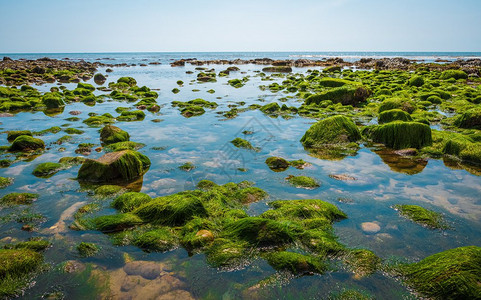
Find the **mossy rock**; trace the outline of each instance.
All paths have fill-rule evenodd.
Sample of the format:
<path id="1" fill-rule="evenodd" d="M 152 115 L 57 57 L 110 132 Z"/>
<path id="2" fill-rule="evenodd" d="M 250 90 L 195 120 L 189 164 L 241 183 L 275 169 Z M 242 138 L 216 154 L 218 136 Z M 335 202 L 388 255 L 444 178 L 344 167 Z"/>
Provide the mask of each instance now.
<path id="1" fill-rule="evenodd" d="M 343 105 L 349 105 L 356 106 L 366 101 L 371 94 L 370 90 L 365 87 L 355 86 L 349 86 L 345 85 L 340 87 L 334 88 L 319 94 L 312 95 L 306 98 L 305 103 L 307 105 L 316 104 L 318 105 L 322 102 L 328 100 L 332 101 L 334 103 L 340 103 Z"/>
<path id="2" fill-rule="evenodd" d="M 228 223 L 223 231 L 222 236 L 233 240 L 242 240 L 258 247 L 280 246 L 292 243 L 295 239 L 296 235 L 300 228 L 289 222 L 279 221 L 257 217 L 247 217 Z"/>
<path id="3" fill-rule="evenodd" d="M 336 116 L 332 116 L 317 122 L 308 129 L 300 141 L 306 147 L 314 148 L 323 147 L 327 145 L 347 144 L 351 142 L 355 142 L 361 139 L 361 135 L 356 125 L 348 118 L 344 116 L 338 115 Z"/>
<path id="4" fill-rule="evenodd" d="M 313 189 L 318 188 L 320 185 L 316 180 L 310 177 L 306 176 L 295 176 L 289 175 L 286 179 L 289 183 L 296 187 L 300 188 Z"/>
<path id="5" fill-rule="evenodd" d="M 46 93 L 42 98 L 42 102 L 46 107 L 50 109 L 53 108 L 59 108 L 65 106 L 65 104 L 64 102 L 59 95 L 55 95 L 51 93 Z"/>
<path id="6" fill-rule="evenodd" d="M 47 163 L 42 163 L 36 166 L 32 173 L 34 175 L 37 177 L 49 177 L 53 175 L 65 167 L 61 164 L 59 163 L 45 162 Z"/>
<path id="7" fill-rule="evenodd" d="M 110 124 L 115 123 L 115 118 L 111 115 L 107 113 L 106 114 L 94 116 L 92 116 L 82 122 L 90 126 L 97 126 L 106 124 Z"/>
<path id="8" fill-rule="evenodd" d="M 449 227 L 441 214 L 433 211 L 428 210 L 420 206 L 416 205 L 395 205 L 394 208 L 399 211 L 400 214 L 415 222 L 430 228 L 445 229 L 449 228 Z"/>
<path id="9" fill-rule="evenodd" d="M 217 184 L 212 181 L 208 180 L 202 180 L 198 182 L 197 187 L 200 189 L 205 190 L 209 190 L 217 186 Z"/>
<path id="10" fill-rule="evenodd" d="M 413 75 L 408 81 L 408 85 L 411 86 L 420 87 L 424 85 L 424 81 L 423 77 L 418 75 Z"/>
<path id="11" fill-rule="evenodd" d="M 23 130 L 19 131 L 8 131 L 7 134 L 7 139 L 9 142 L 13 142 L 16 138 L 23 135 L 28 136 L 32 136 L 32 132 L 29 130 Z"/>
<path id="12" fill-rule="evenodd" d="M 358 249 L 349 251 L 345 260 L 346 263 L 355 274 L 356 274 L 357 278 L 360 278 L 374 274 L 378 270 L 381 265 L 381 259 L 378 257 L 371 251 L 363 249 Z"/>
<path id="13" fill-rule="evenodd" d="M 428 125 L 416 122 L 403 122 L 397 121 L 377 126 L 367 129 L 366 132 L 374 142 L 381 143 L 390 148 L 397 149 L 415 148 L 420 149 L 426 146 L 430 146 L 432 143 L 432 138 L 431 129 Z"/>
<path id="14" fill-rule="evenodd" d="M 286 160 L 284 158 L 278 157 L 268 157 L 265 162 L 271 170 L 278 172 L 286 170 L 290 165 L 290 163 Z"/>
<path id="15" fill-rule="evenodd" d="M 417 263 L 406 265 L 400 267 L 401 272 L 405 278 L 407 284 L 423 295 L 435 299 L 481 299 L 481 287 L 480 283 L 481 273 L 481 248 L 474 246 L 466 246 L 445 251 L 430 256 Z"/>
<path id="16" fill-rule="evenodd" d="M 13 297 L 21 290 L 29 286 L 28 275 L 39 269 L 43 262 L 43 257 L 41 254 L 29 249 L 23 248 L 25 249 L 0 249 L 0 296 L 8 298 Z"/>
<path id="17" fill-rule="evenodd" d="M 461 79 L 467 79 L 468 77 L 466 73 L 464 71 L 460 70 L 447 70 L 442 72 L 440 78 L 444 80 L 450 79 L 452 78 L 456 80 Z"/>
<path id="18" fill-rule="evenodd" d="M 88 257 L 93 256 L 100 250 L 98 246 L 93 243 L 81 242 L 82 243 L 78 244 L 76 248 L 80 256 L 84 257 Z"/>
<path id="19" fill-rule="evenodd" d="M 12 184 L 14 180 L 13 178 L 4 177 L 0 177 L 0 189 L 2 189 Z"/>
<path id="20" fill-rule="evenodd" d="M 133 111 L 123 111 L 120 116 L 116 118 L 119 121 L 142 121 L 145 117 L 145 113 L 141 110 L 135 110 Z"/>
<path id="21" fill-rule="evenodd" d="M 120 214 L 104 216 L 97 217 L 94 219 L 92 221 L 96 229 L 105 232 L 116 232 L 124 230 L 142 224 L 143 220 L 137 216 L 133 214 L 127 213 L 123 213 L 125 214 Z"/>
<path id="22" fill-rule="evenodd" d="M 20 205 L 24 205 L 31 204 L 34 200 L 38 199 L 39 195 L 38 194 L 28 193 L 19 193 L 13 192 L 15 193 L 10 193 L 0 198 L 0 206 Z"/>
<path id="23" fill-rule="evenodd" d="M 481 129 L 481 109 L 477 108 L 473 108 L 473 109 L 468 110 L 461 115 L 457 118 L 454 124 L 459 127 L 461 128 L 480 129 Z"/>
<path id="24" fill-rule="evenodd" d="M 195 167 L 195 165 L 190 162 L 187 162 L 183 164 L 184 165 L 179 166 L 179 169 L 184 171 L 188 171 L 186 172 L 193 170 Z"/>
<path id="25" fill-rule="evenodd" d="M 170 228 L 166 227 L 162 227 L 152 230 L 148 231 L 142 234 L 135 238 L 133 242 L 134 245 L 148 251 L 155 251 L 162 252 L 171 250 L 177 246 L 178 242 L 175 236 Z"/>
<path id="26" fill-rule="evenodd" d="M 99 85 L 100 85 L 104 84 L 107 78 L 102 74 L 100 73 L 98 73 L 94 75 L 94 82 Z"/>
<path id="27" fill-rule="evenodd" d="M 78 179 L 83 181 L 102 182 L 129 181 L 141 177 L 148 169 L 151 163 L 148 157 L 138 152 L 130 150 L 123 150 L 123 151 L 108 153 L 97 159 L 87 159 L 82 165 L 78 173 Z"/>
<path id="28" fill-rule="evenodd" d="M 112 207 L 113 207 L 122 212 L 130 212 L 143 205 L 147 203 L 152 201 L 152 198 L 148 195 L 144 193 L 136 192 L 127 192 L 117 197 L 112 203 Z"/>
<path id="29" fill-rule="evenodd" d="M 389 110 L 381 112 L 378 119 L 379 124 L 390 123 L 388 122 L 397 121 L 411 121 L 413 120 L 410 114 L 400 109 L 391 109 L 393 110 Z"/>
<path id="30" fill-rule="evenodd" d="M 403 98 L 390 98 L 386 99 L 381 103 L 379 107 L 378 112 L 381 113 L 388 110 L 396 109 L 400 109 L 410 114 L 416 109 L 416 105 L 411 100 Z"/>
<path id="31" fill-rule="evenodd" d="M 261 217 L 278 220 L 290 221 L 298 221 L 310 228 L 309 224 L 304 221 L 315 220 L 316 226 L 318 228 L 322 227 L 329 228 L 332 223 L 347 218 L 347 215 L 332 204 L 318 199 L 304 199 L 302 200 L 278 200 L 269 203 L 269 206 L 273 207 L 273 210 L 269 210 L 260 215 Z M 324 223 L 324 225 L 319 227 L 320 222 Z"/>
<path id="32" fill-rule="evenodd" d="M 37 252 L 42 251 L 46 249 L 51 246 L 51 242 L 41 239 L 34 238 L 32 239 L 24 242 L 20 242 L 13 244 L 8 244 L 3 247 L 6 249 L 29 249 Z"/>
<path id="33" fill-rule="evenodd" d="M 317 257 L 299 254 L 292 252 L 282 251 L 280 252 L 276 252 L 267 255 L 267 261 L 274 269 L 278 270 L 287 271 L 292 273 L 296 275 L 313 274 L 320 274 L 324 273 L 327 269 L 327 264 Z"/>
<path id="34" fill-rule="evenodd" d="M 332 78 L 329 77 L 325 78 L 321 78 L 321 80 L 319 80 L 319 85 L 320 85 L 324 87 L 340 87 L 346 85 L 361 85 L 361 83 L 343 79 L 337 78 Z"/>
<path id="35" fill-rule="evenodd" d="M 228 267 L 235 266 L 241 264 L 246 257 L 248 253 L 248 243 L 244 241 L 233 241 L 228 239 L 220 238 L 216 238 L 207 251 L 207 261 L 211 266 L 216 267 Z"/>
<path id="36" fill-rule="evenodd" d="M 124 83 L 132 87 L 136 85 L 137 83 L 137 82 L 134 78 L 130 77 L 122 77 L 117 80 L 117 83 Z"/>
<path id="37" fill-rule="evenodd" d="M 115 152 L 125 150 L 138 150 L 144 147 L 146 145 L 145 144 L 129 141 L 125 141 L 127 142 L 119 142 L 111 144 L 105 146 L 104 149 L 107 152 Z"/>
<path id="38" fill-rule="evenodd" d="M 24 152 L 27 151 L 31 151 L 40 150 L 45 148 L 45 143 L 40 139 L 27 135 L 21 135 L 14 140 L 12 144 L 9 148 L 9 151 L 15 152 L 20 151 Z"/>
<path id="39" fill-rule="evenodd" d="M 68 134 L 83 134 L 84 132 L 84 131 L 79 129 L 73 128 L 66 128 L 64 131 Z"/>
<path id="40" fill-rule="evenodd" d="M 260 108 L 261 111 L 267 114 L 273 114 L 277 113 L 281 111 L 281 108 L 277 102 L 273 102 L 265 105 Z"/>
<path id="41" fill-rule="evenodd" d="M 191 105 L 181 109 L 181 115 L 187 118 L 188 118 L 201 115 L 205 113 L 205 109 L 203 107 L 196 105 Z"/>
<path id="42" fill-rule="evenodd" d="M 130 137 L 128 133 L 125 131 L 115 126 L 111 125 L 107 125 L 101 129 L 100 134 L 100 139 L 103 143 L 107 145 L 120 142 L 124 142 L 129 141 Z"/>
<path id="43" fill-rule="evenodd" d="M 244 139 L 238 137 L 231 141 L 231 142 L 235 147 L 240 148 L 251 150 L 258 150 L 258 149 L 252 146 L 250 142 Z"/>
<path id="44" fill-rule="evenodd" d="M 262 72 L 282 73 L 288 73 L 292 72 L 292 68 L 289 66 L 273 66 L 271 67 L 266 67 L 262 69 Z"/>
<path id="45" fill-rule="evenodd" d="M 82 164 L 86 159 L 87 158 L 83 157 L 79 156 L 80 157 L 63 157 L 59 159 L 58 163 L 63 165 L 74 166 Z"/>
<path id="46" fill-rule="evenodd" d="M 172 226 L 177 225 L 182 225 L 186 222 L 195 217 L 202 217 L 207 215 L 207 211 L 202 202 L 199 198 L 189 193 L 179 193 L 173 195 L 155 198 L 155 199 L 139 207 L 132 212 L 137 215 L 147 222 L 155 224 Z"/>

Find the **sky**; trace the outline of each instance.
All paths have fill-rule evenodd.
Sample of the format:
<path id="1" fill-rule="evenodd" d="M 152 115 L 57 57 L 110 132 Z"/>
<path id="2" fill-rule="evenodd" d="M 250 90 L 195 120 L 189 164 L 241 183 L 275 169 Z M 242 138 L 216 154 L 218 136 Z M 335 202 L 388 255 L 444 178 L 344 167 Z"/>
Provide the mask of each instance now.
<path id="1" fill-rule="evenodd" d="M 249 51 L 437 51 L 481 52 L 481 0 L 404 0 L 400 1 L 378 0 L 246 0 L 239 1 L 193 0 L 0 0 L 0 53 L 72 53 L 95 52 L 146 52 Z"/>

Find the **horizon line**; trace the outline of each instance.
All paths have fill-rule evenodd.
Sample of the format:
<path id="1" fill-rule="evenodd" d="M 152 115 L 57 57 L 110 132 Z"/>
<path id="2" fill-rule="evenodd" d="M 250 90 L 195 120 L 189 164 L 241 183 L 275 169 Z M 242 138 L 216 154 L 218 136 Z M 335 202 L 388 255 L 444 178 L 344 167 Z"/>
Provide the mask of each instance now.
<path id="1" fill-rule="evenodd" d="M 481 51 L 361 51 L 363 50 L 355 51 L 343 51 L 341 50 L 331 51 L 271 51 L 251 50 L 253 51 L 120 51 L 106 52 L 108 51 L 92 52 L 0 52 L 1 55 L 16 55 L 39 54 L 118 54 L 141 53 L 330 53 L 328 52 L 335 53 L 464 53 L 481 54 Z"/>

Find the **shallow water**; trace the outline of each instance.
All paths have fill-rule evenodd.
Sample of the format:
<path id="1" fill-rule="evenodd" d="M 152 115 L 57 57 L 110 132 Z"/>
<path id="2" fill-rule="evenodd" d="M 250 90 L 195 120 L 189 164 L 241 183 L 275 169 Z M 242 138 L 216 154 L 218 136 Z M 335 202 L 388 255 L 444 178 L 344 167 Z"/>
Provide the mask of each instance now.
<path id="1" fill-rule="evenodd" d="M 220 184 L 248 180 L 269 193 L 270 197 L 247 208 L 248 214 L 257 215 L 268 209 L 266 203 L 279 199 L 322 199 L 335 204 L 350 217 L 333 225 L 341 243 L 349 247 L 370 249 L 383 259 L 401 258 L 413 261 L 444 250 L 467 245 L 481 246 L 481 178 L 464 170 L 451 169 L 440 160 L 416 161 L 395 156 L 377 148 L 362 147 L 356 155 L 333 161 L 315 158 L 305 151 L 299 140 L 315 120 L 298 117 L 288 119 L 268 117 L 258 110 L 240 113 L 237 118 L 226 120 L 217 112 L 230 110 L 229 105 L 243 100 L 246 105 L 267 103 L 284 98 L 286 94 L 260 90 L 257 86 L 271 84 L 254 76 L 263 66 L 247 65 L 239 66 L 241 70 L 213 83 L 191 83 L 197 74 L 185 74 L 189 70 L 194 71 L 194 66 L 172 68 L 166 64 L 162 65 L 114 68 L 105 85 L 123 76 L 135 77 L 139 86 L 145 85 L 153 89 L 160 89 L 157 101 L 162 108 L 159 113 L 147 113 L 143 122 L 118 122 L 114 124 L 130 133 L 132 141 L 147 144 L 140 151 L 148 156 L 152 162 L 150 169 L 144 176 L 141 191 L 154 196 L 166 195 L 193 188 L 199 180 L 208 179 Z M 265 262 L 260 260 L 253 262 L 241 270 L 225 271 L 214 269 L 207 265 L 202 254 L 190 257 L 183 248 L 165 253 L 146 253 L 133 246 L 114 247 L 107 235 L 94 231 L 73 231 L 66 228 L 72 218 L 65 211 L 77 203 L 97 201 L 75 179 L 79 166 L 62 171 L 48 179 L 36 178 L 31 173 L 38 163 L 56 161 L 63 156 L 76 156 L 75 151 L 79 143 L 93 143 L 100 147 L 98 128 L 88 127 L 80 121 L 68 123 L 69 111 L 80 110 L 80 119 L 86 119 L 89 112 L 117 114 L 114 108 L 133 105 L 126 102 L 107 101 L 91 107 L 78 103 L 68 105 L 63 113 L 50 117 L 41 112 L 21 112 L 10 118 L 1 118 L 1 131 L 28 129 L 38 130 L 67 125 L 84 130 L 85 134 L 75 135 L 73 142 L 60 145 L 51 144 L 66 133 L 48 134 L 41 137 L 51 149 L 31 161 L 17 162 L 7 169 L 0 169 L 0 176 L 16 178 L 14 184 L 0 191 L 1 195 L 13 192 L 38 192 L 41 196 L 28 210 L 46 216 L 46 221 L 40 224 L 36 233 L 20 231 L 20 224 L 6 220 L 0 222 L 1 238 L 14 237 L 21 240 L 40 235 L 52 240 L 54 247 L 46 252 L 46 261 L 53 266 L 66 260 L 77 260 L 94 265 L 103 272 L 113 272 L 124 265 L 124 252 L 138 260 L 163 262 L 168 265 L 171 272 L 183 280 L 188 291 L 195 297 L 212 299 L 263 298 L 297 299 L 302 298 L 325 298 L 331 292 L 351 288 L 364 290 L 381 299 L 401 299 L 414 297 L 399 282 L 380 273 L 359 280 L 341 268 L 328 274 L 295 278 L 282 278 L 284 283 L 262 289 L 248 288 L 276 272 Z M 29 299 L 57 290 L 62 290 L 69 299 L 91 298 L 93 294 L 86 278 L 65 275 L 52 270 L 38 275 L 35 285 L 22 297 Z M 395 204 L 418 204 L 444 214 L 453 229 L 444 231 L 430 230 L 400 217 L 391 206 Z M 196 98 L 219 102 L 217 109 L 206 109 L 205 115 L 189 118 L 182 117 L 177 108 L 171 107 L 171 100 L 187 101 Z M 303 170 L 290 168 L 283 172 L 272 172 L 264 162 L 268 156 L 280 156 L 289 160 L 303 159 L 312 165 Z M 313 190 L 298 189 L 287 184 L 284 177 L 303 174 L 321 181 L 321 187 Z M 102 247 L 100 254 L 91 258 L 80 258 L 74 246 L 81 241 L 95 242 Z M 234 148 L 229 142 L 236 137 L 244 137 L 261 150 L 257 152 Z M 229 79 L 241 78 L 248 75 L 252 76 L 243 88 L 236 89 L 226 84 Z M 375 234 L 366 234 L 361 229 L 362 222 L 377 222 L 381 229 Z M 355 181 L 338 181 L 328 176 L 332 174 L 346 174 L 356 177 Z M 197 167 L 188 173 L 177 168 L 185 162 L 191 162 Z M 0 211 L 1 217 L 24 210 L 24 206 Z M 179 94 L 171 93 L 178 79 L 185 82 Z M 300 106 L 294 98 L 286 102 L 290 106 Z M 51 84 L 36 87 L 43 91 L 49 91 Z M 6 146 L 6 133 L 1 133 L 0 140 Z M 100 157 L 103 153 L 92 152 L 89 158 Z M 243 136 L 243 130 L 254 131 L 253 135 Z M 211 65 L 218 72 L 227 67 Z M 308 69 L 299 68 L 293 72 L 304 72 Z M 71 90 L 77 84 L 65 84 Z M 215 89 L 214 95 L 206 92 L 210 89 Z M 151 147 L 166 147 L 156 151 Z M 57 151 L 61 147 L 67 148 L 64 152 Z M 98 70 L 105 75 L 105 67 Z M 113 212 L 107 208 L 102 213 Z M 48 229 L 56 224 L 58 229 Z M 237 168 L 246 168 L 244 173 Z M 109 206 L 106 200 L 102 205 Z M 151 121 L 161 119 L 158 123 Z"/>

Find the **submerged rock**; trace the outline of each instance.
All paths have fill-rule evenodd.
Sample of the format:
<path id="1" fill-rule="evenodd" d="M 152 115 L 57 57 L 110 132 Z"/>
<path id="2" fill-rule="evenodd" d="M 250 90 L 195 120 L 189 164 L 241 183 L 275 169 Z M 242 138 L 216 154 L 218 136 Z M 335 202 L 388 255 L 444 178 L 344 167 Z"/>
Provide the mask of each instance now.
<path id="1" fill-rule="evenodd" d="M 376 222 L 365 222 L 361 224 L 361 228 L 365 233 L 372 234 L 379 232 L 381 229 L 380 225 Z"/>
<path id="2" fill-rule="evenodd" d="M 151 163 L 148 157 L 138 152 L 130 150 L 123 150 L 123 151 L 108 153 L 98 159 L 87 159 L 82 165 L 78 173 L 78 179 L 86 181 L 99 182 L 129 181 L 141 177 L 148 169 Z"/>

